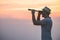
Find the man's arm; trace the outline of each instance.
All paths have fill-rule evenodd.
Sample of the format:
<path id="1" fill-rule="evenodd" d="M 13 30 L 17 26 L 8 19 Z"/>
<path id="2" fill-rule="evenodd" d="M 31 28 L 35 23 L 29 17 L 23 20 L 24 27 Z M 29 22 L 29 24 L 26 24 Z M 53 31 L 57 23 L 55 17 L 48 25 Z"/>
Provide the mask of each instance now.
<path id="1" fill-rule="evenodd" d="M 38 12 L 37 21 L 35 18 L 35 11 L 31 11 L 32 13 L 32 20 L 34 25 L 46 25 L 46 23 L 47 23 L 45 19 L 44 20 L 40 20 L 40 18 L 41 12 Z"/>
<path id="2" fill-rule="evenodd" d="M 36 25 L 41 25 L 41 22 L 40 17 L 42 12 L 40 10 L 38 13 L 37 20 L 35 24 Z"/>
<path id="3" fill-rule="evenodd" d="M 36 24 L 35 13 L 34 9 L 32 12 L 31 10 L 32 14 L 32 19 L 34 26 Z"/>
<path id="4" fill-rule="evenodd" d="M 35 18 L 35 11 L 32 11 L 32 20 L 34 25 L 40 25 L 41 23 L 40 22 L 40 18 L 41 12 L 38 12 L 37 21 Z"/>
<path id="5" fill-rule="evenodd" d="M 40 21 L 40 17 L 41 13 L 40 11 L 38 12 L 37 21 Z"/>

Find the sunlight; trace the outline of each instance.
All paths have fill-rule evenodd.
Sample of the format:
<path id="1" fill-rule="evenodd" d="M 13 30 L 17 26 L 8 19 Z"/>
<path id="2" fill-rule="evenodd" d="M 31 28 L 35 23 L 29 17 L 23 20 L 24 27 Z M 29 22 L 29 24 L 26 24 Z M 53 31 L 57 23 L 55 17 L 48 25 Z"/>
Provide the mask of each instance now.
<path id="1" fill-rule="evenodd" d="M 19 13 L 21 12 L 22 13 L 21 10 L 22 10 L 23 12 L 26 11 L 25 14 L 29 13 L 27 11 L 28 8 L 36 9 L 36 10 L 42 10 L 42 8 L 44 8 L 45 6 L 48 6 L 52 11 L 51 11 L 52 13 L 56 13 L 57 16 L 60 16 L 59 12 L 60 13 L 60 0 L 0 0 L 0 14 L 4 15 L 2 13 L 7 13 L 11 11 L 14 11 L 12 13 L 15 13 L 15 11 Z M 22 18 L 24 16 L 24 13 L 22 14 Z M 31 16 L 27 17 L 30 18 Z M 21 16 L 17 17 L 18 18 Z M 25 18 L 27 18 L 26 16 Z M 17 11 L 20 11 L 20 12 Z M 54 15 L 52 14 L 52 15 Z M 10 14 L 10 13 L 9 13 Z M 12 14 L 11 14 L 12 15 Z M 21 15 L 21 14 L 20 14 Z M 13 15 L 14 16 L 14 15 Z"/>

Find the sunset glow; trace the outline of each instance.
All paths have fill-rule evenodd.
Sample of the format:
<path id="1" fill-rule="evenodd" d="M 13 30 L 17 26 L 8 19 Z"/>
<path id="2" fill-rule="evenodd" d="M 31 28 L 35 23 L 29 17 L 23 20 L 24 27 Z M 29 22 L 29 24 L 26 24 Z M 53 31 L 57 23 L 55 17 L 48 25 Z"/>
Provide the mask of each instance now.
<path id="1" fill-rule="evenodd" d="M 24 19 L 31 19 L 31 14 L 29 14 L 30 12 L 26 9 L 30 8 L 37 9 L 41 9 L 46 6 L 47 6 L 52 10 L 51 13 L 52 13 L 51 16 L 54 17 L 60 17 L 60 0 L 0 0 L 0 18 L 11 18 Z"/>

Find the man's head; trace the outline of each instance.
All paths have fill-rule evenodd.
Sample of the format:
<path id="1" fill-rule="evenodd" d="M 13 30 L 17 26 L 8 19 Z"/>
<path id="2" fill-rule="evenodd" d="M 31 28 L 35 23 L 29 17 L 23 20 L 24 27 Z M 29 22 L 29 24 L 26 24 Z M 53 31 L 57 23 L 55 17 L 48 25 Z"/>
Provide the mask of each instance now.
<path id="1" fill-rule="evenodd" d="M 49 17 L 49 16 L 51 9 L 47 8 L 49 7 L 44 7 L 42 11 L 43 11 L 42 16 L 43 17 Z"/>

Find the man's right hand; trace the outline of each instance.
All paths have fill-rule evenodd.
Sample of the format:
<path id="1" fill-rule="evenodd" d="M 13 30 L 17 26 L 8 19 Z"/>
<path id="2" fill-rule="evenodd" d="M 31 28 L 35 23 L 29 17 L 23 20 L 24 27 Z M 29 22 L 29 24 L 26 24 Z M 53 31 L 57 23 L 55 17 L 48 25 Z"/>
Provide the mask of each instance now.
<path id="1" fill-rule="evenodd" d="M 35 10 L 30 11 L 33 13 L 31 14 L 35 14 Z"/>
<path id="2" fill-rule="evenodd" d="M 38 11 L 38 14 L 42 14 L 42 11 Z"/>

